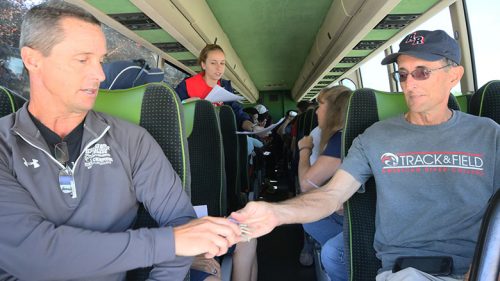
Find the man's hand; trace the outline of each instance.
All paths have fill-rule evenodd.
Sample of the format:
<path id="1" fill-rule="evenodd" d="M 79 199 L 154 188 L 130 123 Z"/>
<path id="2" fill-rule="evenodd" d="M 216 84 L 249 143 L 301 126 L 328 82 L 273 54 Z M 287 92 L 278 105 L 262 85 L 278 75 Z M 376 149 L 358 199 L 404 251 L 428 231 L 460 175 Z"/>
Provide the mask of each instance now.
<path id="1" fill-rule="evenodd" d="M 264 235 L 272 231 L 275 227 L 279 225 L 278 218 L 273 205 L 269 203 L 263 202 L 249 202 L 244 208 L 238 211 L 231 214 L 231 217 L 240 223 L 245 224 L 248 228 L 250 233 L 246 235 L 252 238 L 256 238 Z"/>
<path id="2" fill-rule="evenodd" d="M 207 217 L 193 220 L 186 224 L 180 226 L 174 227 L 173 231 L 174 233 L 176 255 L 181 256 L 194 256 L 204 254 L 206 258 L 211 258 L 225 254 L 232 245 L 240 241 L 241 237 L 241 233 L 238 226 L 234 223 L 225 218 Z"/>

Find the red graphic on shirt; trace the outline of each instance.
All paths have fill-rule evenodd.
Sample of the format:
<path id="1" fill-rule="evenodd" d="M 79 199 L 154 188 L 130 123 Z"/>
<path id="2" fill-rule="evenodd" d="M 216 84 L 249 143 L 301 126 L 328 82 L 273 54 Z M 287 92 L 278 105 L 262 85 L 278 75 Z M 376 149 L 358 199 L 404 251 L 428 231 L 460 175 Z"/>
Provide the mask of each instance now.
<path id="1" fill-rule="evenodd" d="M 482 154 L 462 152 L 446 152 L 438 151 L 434 152 L 416 152 L 394 153 L 388 152 L 383 154 L 380 158 L 383 166 L 382 169 L 382 173 L 419 173 L 423 172 L 428 173 L 443 173 L 447 172 L 464 174 L 479 175 L 484 175 L 484 170 L 483 168 L 484 162 Z"/>

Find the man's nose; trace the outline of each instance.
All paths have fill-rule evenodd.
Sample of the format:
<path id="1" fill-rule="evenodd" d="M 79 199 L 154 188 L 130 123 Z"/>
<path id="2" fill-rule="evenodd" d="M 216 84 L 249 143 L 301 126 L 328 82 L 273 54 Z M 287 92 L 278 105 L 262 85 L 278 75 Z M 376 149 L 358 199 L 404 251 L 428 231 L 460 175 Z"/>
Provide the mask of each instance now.
<path id="1" fill-rule="evenodd" d="M 101 82 L 105 80 L 105 74 L 101 63 L 98 63 L 94 68 L 93 73 L 96 78 L 99 82 Z"/>
<path id="2" fill-rule="evenodd" d="M 405 82 L 401 82 L 404 83 L 405 83 L 406 87 L 411 88 L 413 88 L 414 87 L 416 83 L 418 83 L 416 79 L 410 74 L 408 74 L 406 78 Z"/>

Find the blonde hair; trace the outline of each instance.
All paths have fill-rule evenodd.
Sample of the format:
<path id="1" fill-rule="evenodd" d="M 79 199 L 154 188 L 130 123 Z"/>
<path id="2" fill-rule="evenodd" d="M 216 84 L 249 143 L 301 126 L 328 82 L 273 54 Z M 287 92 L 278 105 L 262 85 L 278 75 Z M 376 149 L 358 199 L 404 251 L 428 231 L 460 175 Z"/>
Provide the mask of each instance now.
<path id="1" fill-rule="evenodd" d="M 348 88 L 341 85 L 330 87 L 322 90 L 317 97 L 317 102 L 326 104 L 327 108 L 325 116 L 325 121 L 324 128 L 321 128 L 320 152 L 324 151 L 329 140 L 334 134 L 343 128 L 347 109 L 347 105 L 351 95 L 352 91 Z"/>

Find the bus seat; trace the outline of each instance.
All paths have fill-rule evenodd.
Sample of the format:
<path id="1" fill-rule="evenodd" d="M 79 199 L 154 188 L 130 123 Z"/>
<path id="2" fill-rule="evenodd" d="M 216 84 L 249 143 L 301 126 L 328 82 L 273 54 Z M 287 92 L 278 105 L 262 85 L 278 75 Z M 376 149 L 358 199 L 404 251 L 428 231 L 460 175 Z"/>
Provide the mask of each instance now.
<path id="1" fill-rule="evenodd" d="M 297 116 L 297 120 L 298 124 L 297 127 L 297 141 L 301 139 L 304 135 L 304 131 L 306 115 L 307 110 L 306 112 L 301 113 Z"/>
<path id="2" fill-rule="evenodd" d="M 472 281 L 497 281 L 500 270 L 500 191 L 497 191 L 493 197 L 491 198 L 482 221 L 474 256 L 470 271 L 469 280 Z"/>
<path id="3" fill-rule="evenodd" d="M 94 106 L 95 111 L 104 112 L 144 127 L 153 137 L 159 144 L 172 165 L 173 169 L 177 172 L 182 181 L 184 190 L 190 195 L 190 172 L 189 159 L 187 151 L 187 143 L 186 136 L 183 125 L 183 112 L 180 100 L 175 92 L 167 85 L 163 83 L 152 83 L 132 88 L 120 90 L 100 90 Z M 145 227 L 157 227 L 158 225 L 141 203 L 135 223 L 132 228 L 135 229 Z M 136 281 L 148 279 L 151 268 L 141 268 L 127 272 L 127 279 Z"/>
<path id="4" fill-rule="evenodd" d="M 250 186 L 249 174 L 248 172 L 249 166 L 248 147 L 248 143 L 247 136 L 245 135 L 237 135 L 238 139 L 239 147 L 238 155 L 239 154 L 240 179 L 240 187 L 241 185 L 240 191 L 244 192 L 247 191 L 251 191 Z"/>
<path id="5" fill-rule="evenodd" d="M 110 90 L 115 89 L 126 89 L 149 83 L 158 82 L 162 82 L 165 76 L 164 71 L 158 68 L 151 68 L 144 59 L 139 59 L 135 60 L 120 60 L 102 64 L 106 79 L 100 83 L 100 89 L 106 89 Z"/>
<path id="6" fill-rule="evenodd" d="M 450 93 L 450 95 L 448 101 L 448 107 L 451 109 L 459 111 L 462 111 L 461 106 L 456 96 Z"/>
<path id="7" fill-rule="evenodd" d="M 464 94 L 456 96 L 455 97 L 459 105 L 461 111 L 465 113 L 469 113 L 469 108 L 470 100 L 472 96 L 471 94 Z"/>
<path id="8" fill-rule="evenodd" d="M 203 100 L 195 100 L 183 104 L 186 121 L 186 130 L 189 150 L 191 170 L 191 200 L 194 205 L 207 205 L 209 216 L 227 216 L 227 204 L 226 185 L 224 161 L 224 153 L 222 145 L 222 137 L 218 117 L 215 108 L 209 101 Z"/>
<path id="9" fill-rule="evenodd" d="M 299 160 L 298 141 L 304 136 L 303 131 L 304 133 L 304 123 L 306 112 L 299 113 L 296 118 L 297 130 L 296 140 L 292 149 L 292 156 L 293 154 L 292 163 L 292 174 L 294 179 L 295 187 L 295 193 L 298 194 L 301 192 L 300 185 L 298 179 L 298 166 Z"/>
<path id="10" fill-rule="evenodd" d="M 471 98 L 470 103 L 470 113 L 474 115 L 486 117 L 490 118 L 500 124 L 500 80 L 494 80 L 487 83 L 477 90 Z"/>
<path id="11" fill-rule="evenodd" d="M 264 183 L 264 176 L 263 172 L 264 164 L 264 157 L 262 153 L 262 148 L 258 148 L 254 147 L 255 154 L 252 159 L 252 164 L 251 168 L 249 164 L 250 158 L 247 153 L 248 147 L 248 140 L 245 135 L 239 135 L 240 140 L 240 144 L 244 146 L 244 148 L 240 148 L 240 155 L 245 157 L 240 159 L 242 167 L 246 167 L 242 172 L 241 177 L 242 185 L 242 189 L 249 189 L 249 200 L 257 200 L 260 196 L 261 189 Z M 250 193 L 250 192 L 254 191 L 251 195 Z"/>
<path id="12" fill-rule="evenodd" d="M 310 108 L 305 113 L 304 120 L 303 118 L 302 136 L 304 136 L 309 135 L 312 130 L 317 126 L 317 117 L 315 113 L 316 109 Z"/>
<path id="13" fill-rule="evenodd" d="M 243 207 L 244 203 L 241 197 L 241 178 L 240 174 L 241 170 L 240 159 L 240 145 L 238 135 L 236 135 L 237 126 L 234 112 L 231 107 L 226 105 L 217 107 L 219 115 L 220 125 L 222 137 L 224 156 L 227 192 L 228 212 L 235 211 Z"/>
<path id="14" fill-rule="evenodd" d="M 2 117 L 10 114 L 15 112 L 20 108 L 21 108 L 26 101 L 27 100 L 22 97 L 17 95 L 8 89 L 2 86 L 0 86 L 0 117 Z"/>
<path id="15" fill-rule="evenodd" d="M 208 215 L 220 217 L 228 215 L 227 208 L 227 195 L 223 143 L 219 119 L 214 106 L 208 100 L 193 100 L 183 104 L 185 115 L 186 133 L 188 141 L 191 169 L 191 201 L 193 205 L 207 205 Z M 222 258 L 221 266 L 222 280 L 226 281 L 231 279 L 232 269 L 232 258 L 231 254 L 227 254 Z"/>
<path id="16" fill-rule="evenodd" d="M 376 258 L 373 244 L 375 229 L 376 188 L 373 176 L 364 184 L 365 188 L 365 193 L 355 193 L 349 200 L 344 203 L 344 229 L 345 251 L 347 270 L 350 280 L 374 280 L 378 270 L 381 266 L 381 262 Z M 374 123 L 403 113 L 408 110 L 403 93 L 390 93 L 364 88 L 355 91 L 350 99 L 344 127 L 342 143 L 342 157 L 345 157 L 354 139 L 366 129 Z M 448 104 L 450 108 L 459 109 L 458 105 L 454 96 L 450 94 L 450 98 Z"/>

